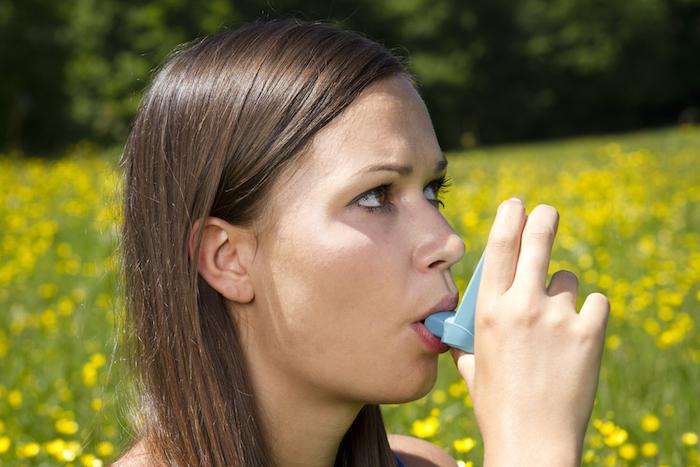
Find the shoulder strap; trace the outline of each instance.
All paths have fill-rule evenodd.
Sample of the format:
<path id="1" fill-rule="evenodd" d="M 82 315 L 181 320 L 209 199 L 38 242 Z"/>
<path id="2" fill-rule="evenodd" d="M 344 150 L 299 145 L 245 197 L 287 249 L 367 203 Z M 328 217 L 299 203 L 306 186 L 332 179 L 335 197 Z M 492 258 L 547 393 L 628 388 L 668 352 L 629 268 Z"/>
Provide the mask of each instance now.
<path id="1" fill-rule="evenodd" d="M 399 467 L 405 467 L 405 465 L 402 461 L 398 454 L 394 453 L 395 460 L 396 462 L 396 466 Z"/>

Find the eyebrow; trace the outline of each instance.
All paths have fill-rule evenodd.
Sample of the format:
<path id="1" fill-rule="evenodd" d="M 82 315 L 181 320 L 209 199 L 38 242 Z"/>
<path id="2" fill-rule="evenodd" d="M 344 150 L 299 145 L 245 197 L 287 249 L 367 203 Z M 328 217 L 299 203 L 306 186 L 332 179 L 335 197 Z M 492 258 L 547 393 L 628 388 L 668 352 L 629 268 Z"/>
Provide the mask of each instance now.
<path id="1" fill-rule="evenodd" d="M 409 165 L 393 164 L 376 164 L 365 168 L 356 174 L 357 175 L 378 171 L 393 171 L 398 172 L 402 176 L 410 175 L 413 171 L 413 167 Z M 438 161 L 435 167 L 435 172 L 442 172 L 447 168 L 448 162 L 444 157 L 444 153 L 442 153 L 443 158 Z"/>

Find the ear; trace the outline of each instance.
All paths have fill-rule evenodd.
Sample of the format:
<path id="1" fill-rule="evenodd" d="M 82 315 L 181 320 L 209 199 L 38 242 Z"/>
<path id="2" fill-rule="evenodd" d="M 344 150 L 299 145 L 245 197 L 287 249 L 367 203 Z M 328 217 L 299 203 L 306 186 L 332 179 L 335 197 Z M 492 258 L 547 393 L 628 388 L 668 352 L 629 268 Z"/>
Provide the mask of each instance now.
<path id="1" fill-rule="evenodd" d="M 189 239 L 189 254 L 192 259 L 195 252 L 195 242 L 198 230 L 203 229 L 200 249 L 197 261 L 198 272 L 211 287 L 215 289 L 229 300 L 241 303 L 248 303 L 253 300 L 254 296 L 253 284 L 250 275 L 252 261 L 254 257 L 256 239 L 252 232 L 248 229 L 236 226 L 215 217 L 208 217 L 204 219 L 198 219 L 194 222 Z"/>

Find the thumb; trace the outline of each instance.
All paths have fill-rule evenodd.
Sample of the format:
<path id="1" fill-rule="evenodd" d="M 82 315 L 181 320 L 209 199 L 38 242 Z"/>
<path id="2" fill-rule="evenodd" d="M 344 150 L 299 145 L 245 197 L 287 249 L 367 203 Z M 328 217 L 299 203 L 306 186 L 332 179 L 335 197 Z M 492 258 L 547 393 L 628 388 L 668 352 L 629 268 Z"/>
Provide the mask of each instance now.
<path id="1" fill-rule="evenodd" d="M 475 355 L 468 353 L 456 348 L 451 347 L 450 352 L 459 372 L 467 384 L 468 388 L 470 394 L 474 394 Z"/>

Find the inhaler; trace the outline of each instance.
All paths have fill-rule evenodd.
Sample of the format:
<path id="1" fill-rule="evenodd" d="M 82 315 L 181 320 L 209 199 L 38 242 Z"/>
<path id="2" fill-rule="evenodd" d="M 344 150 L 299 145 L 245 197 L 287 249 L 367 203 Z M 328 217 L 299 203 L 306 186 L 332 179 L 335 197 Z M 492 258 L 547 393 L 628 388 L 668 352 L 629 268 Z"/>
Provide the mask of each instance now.
<path id="1" fill-rule="evenodd" d="M 461 302 L 455 311 L 441 311 L 431 314 L 425 319 L 424 323 L 428 330 L 446 344 L 472 354 L 474 353 L 474 331 L 477 297 L 485 253 L 484 251 L 467 286 Z"/>

